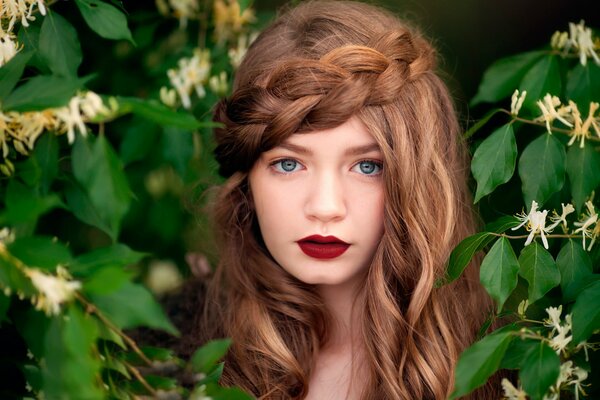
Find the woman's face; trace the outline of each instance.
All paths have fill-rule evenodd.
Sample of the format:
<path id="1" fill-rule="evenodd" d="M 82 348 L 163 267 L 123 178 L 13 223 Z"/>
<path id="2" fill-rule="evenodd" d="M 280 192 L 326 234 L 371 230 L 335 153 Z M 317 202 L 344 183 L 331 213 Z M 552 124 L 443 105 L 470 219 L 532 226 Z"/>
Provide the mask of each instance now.
<path id="1" fill-rule="evenodd" d="M 267 248 L 279 265 L 296 278 L 308 284 L 321 285 L 357 285 L 370 264 L 383 233 L 384 196 L 382 170 L 383 166 L 382 154 L 376 141 L 358 119 L 353 118 L 340 126 L 332 129 L 292 135 L 280 145 L 262 154 L 250 171 L 249 181 L 261 233 Z"/>

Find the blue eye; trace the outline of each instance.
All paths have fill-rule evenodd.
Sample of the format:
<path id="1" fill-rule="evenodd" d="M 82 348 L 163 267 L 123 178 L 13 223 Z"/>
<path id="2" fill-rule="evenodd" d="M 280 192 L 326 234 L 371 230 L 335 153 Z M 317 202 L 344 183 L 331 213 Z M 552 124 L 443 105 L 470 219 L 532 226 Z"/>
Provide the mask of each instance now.
<path id="1" fill-rule="evenodd" d="M 281 159 L 283 160 L 279 160 L 272 163 L 271 166 L 273 166 L 277 172 L 282 173 L 290 173 L 300 169 L 300 165 L 301 166 L 299 162 L 293 159 Z"/>
<path id="2" fill-rule="evenodd" d="M 371 176 L 380 174 L 382 170 L 382 163 L 377 161 L 369 160 L 363 160 L 356 164 L 353 168 L 356 172 L 360 172 L 362 174 Z M 357 167 L 359 169 L 356 171 Z"/>

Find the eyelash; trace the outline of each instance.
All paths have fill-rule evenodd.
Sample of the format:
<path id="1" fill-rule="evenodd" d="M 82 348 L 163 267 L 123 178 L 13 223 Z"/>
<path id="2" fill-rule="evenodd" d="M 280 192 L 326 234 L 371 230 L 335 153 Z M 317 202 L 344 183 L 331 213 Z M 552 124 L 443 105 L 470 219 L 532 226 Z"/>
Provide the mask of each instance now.
<path id="1" fill-rule="evenodd" d="M 284 158 L 272 161 L 268 166 L 278 174 L 287 175 L 297 171 L 294 170 L 290 171 L 283 171 L 276 167 L 283 162 L 287 161 L 291 161 L 296 163 L 299 165 L 303 165 L 299 161 L 292 158 Z M 372 159 L 364 159 L 355 163 L 352 167 L 353 170 L 357 166 L 358 166 L 362 163 L 373 163 L 380 170 L 375 173 L 371 174 L 366 174 L 362 173 L 360 174 L 369 177 L 375 177 L 380 176 L 383 168 L 383 163 L 380 161 Z"/>

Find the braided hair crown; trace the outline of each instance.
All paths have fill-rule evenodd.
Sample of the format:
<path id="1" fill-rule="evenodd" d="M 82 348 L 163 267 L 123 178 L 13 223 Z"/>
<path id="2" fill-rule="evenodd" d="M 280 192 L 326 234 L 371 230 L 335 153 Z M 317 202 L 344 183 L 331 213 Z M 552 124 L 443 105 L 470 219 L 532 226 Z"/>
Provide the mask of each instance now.
<path id="1" fill-rule="evenodd" d="M 216 148 L 215 153 L 221 176 L 228 177 L 237 171 L 248 172 L 261 153 L 279 144 L 292 134 L 332 128 L 339 126 L 365 107 L 374 107 L 402 100 L 402 86 L 434 68 L 434 54 L 429 44 L 386 12 L 369 6 L 360 14 L 364 20 L 356 21 L 356 8 L 365 7 L 360 3 L 336 1 L 335 15 L 326 1 L 310 1 L 292 9 L 280 17 L 276 23 L 265 30 L 250 47 L 238 72 L 232 95 L 216 104 L 214 119 L 224 125 L 215 129 Z M 352 18 L 345 18 L 344 10 L 353 11 Z"/>

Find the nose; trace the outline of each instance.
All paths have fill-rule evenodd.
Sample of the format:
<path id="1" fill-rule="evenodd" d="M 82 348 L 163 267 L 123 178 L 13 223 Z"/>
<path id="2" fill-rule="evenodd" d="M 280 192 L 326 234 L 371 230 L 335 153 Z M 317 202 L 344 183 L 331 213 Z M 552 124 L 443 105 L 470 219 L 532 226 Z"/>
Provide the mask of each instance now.
<path id="1" fill-rule="evenodd" d="M 346 215 L 346 201 L 343 181 L 333 172 L 324 172 L 317 175 L 311 182 L 308 195 L 305 206 L 305 213 L 307 218 L 327 222 L 343 219 Z"/>

